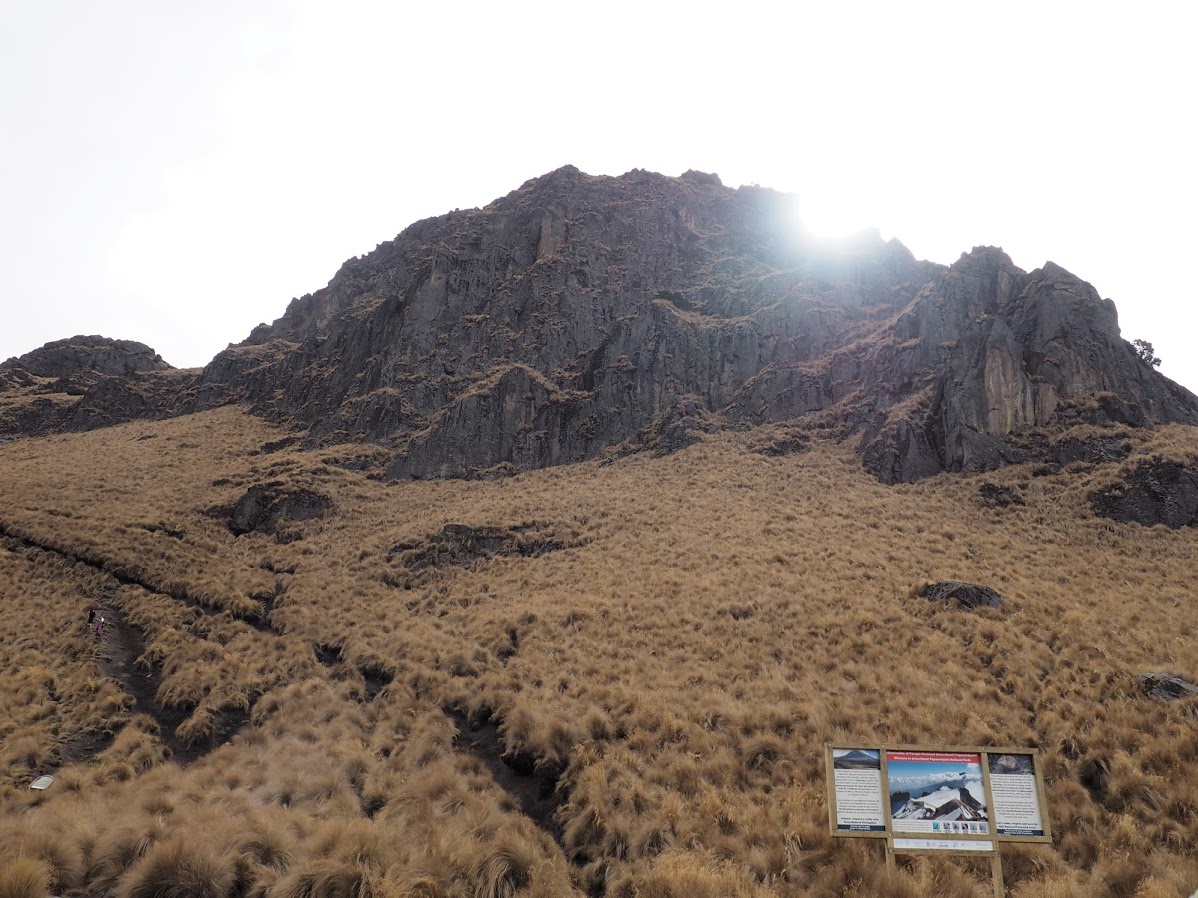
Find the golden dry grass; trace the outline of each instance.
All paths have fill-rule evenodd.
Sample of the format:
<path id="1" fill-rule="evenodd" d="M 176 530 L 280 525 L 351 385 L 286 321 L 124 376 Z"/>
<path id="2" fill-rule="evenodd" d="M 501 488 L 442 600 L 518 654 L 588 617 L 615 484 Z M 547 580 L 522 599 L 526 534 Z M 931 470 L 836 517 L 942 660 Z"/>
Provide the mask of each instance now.
<path id="1" fill-rule="evenodd" d="M 827 740 L 1039 746 L 1046 767 L 1053 845 L 1004 847 L 1009 895 L 1155 898 L 1198 888 L 1198 701 L 1158 702 L 1139 690 L 1137 672 L 1172 672 L 1198 680 L 1197 535 L 1096 519 L 1087 495 L 1142 456 L 1194 457 L 1198 439 L 1187 427 L 1125 436 L 1136 444 L 1131 460 L 1037 477 L 1030 466 L 888 488 L 870 479 L 848 448 L 817 436 L 808 452 L 774 459 L 749 451 L 761 435 L 720 434 L 677 455 L 552 469 L 496 481 L 383 484 L 337 466 L 352 450 L 258 452 L 280 434 L 233 408 L 171 421 L 14 442 L 0 448 L 0 601 L 6 618 L 40 623 L 3 629 L 0 861 L 29 857 L 46 866 L 54 889 L 141 895 L 172 871 L 253 895 L 634 895 L 988 896 L 985 870 L 960 859 L 909 859 L 888 875 L 877 848 L 828 835 L 822 747 Z M 249 713 L 235 738 L 186 766 L 167 761 L 153 723 L 140 716 L 80 623 L 89 601 L 99 600 L 145 637 L 140 673 L 157 671 L 157 700 L 186 712 L 179 736 L 203 744 L 224 714 Z M 410 572 L 397 546 L 420 546 L 451 523 L 559 536 L 569 547 Z M 502 748 L 557 779 L 557 815 L 544 831 L 463 742 L 450 712 L 494 721 Z M 273 480 L 321 491 L 334 501 L 325 518 L 286 525 L 293 543 L 255 532 L 235 538 L 215 509 L 230 507 L 249 486 Z M 988 584 L 1005 596 L 1005 608 L 962 613 L 916 597 L 923 583 L 948 577 Z M 96 755 L 62 767 L 53 789 L 31 797 L 27 780 L 58 763 L 83 732 L 116 734 Z M 978 496 L 982 482 L 1016 490 L 1026 504 L 994 509 Z"/>

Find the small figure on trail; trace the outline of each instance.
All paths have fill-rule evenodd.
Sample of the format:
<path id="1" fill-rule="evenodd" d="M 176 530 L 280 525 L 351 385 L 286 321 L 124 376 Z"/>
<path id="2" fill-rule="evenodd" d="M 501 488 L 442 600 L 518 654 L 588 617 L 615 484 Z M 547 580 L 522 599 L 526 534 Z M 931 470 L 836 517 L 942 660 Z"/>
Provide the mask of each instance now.
<path id="1" fill-rule="evenodd" d="M 97 638 L 103 638 L 103 634 L 105 622 L 105 618 L 101 616 L 96 621 L 95 626 L 95 630 Z"/>
<path id="2" fill-rule="evenodd" d="M 94 602 L 89 608 L 88 613 L 88 619 L 87 623 L 89 628 L 93 626 L 98 608 L 98 607 Z"/>

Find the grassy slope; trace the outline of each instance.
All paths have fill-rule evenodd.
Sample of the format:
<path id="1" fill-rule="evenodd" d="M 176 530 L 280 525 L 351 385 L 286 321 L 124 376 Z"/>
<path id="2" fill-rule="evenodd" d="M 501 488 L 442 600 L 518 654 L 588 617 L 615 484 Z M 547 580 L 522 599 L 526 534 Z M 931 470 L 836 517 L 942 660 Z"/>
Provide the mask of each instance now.
<path id="1" fill-rule="evenodd" d="M 233 409 L 0 446 L 0 604 L 6 620 L 48 621 L 49 640 L 29 640 L 27 628 L 5 627 L 0 780 L 8 785 L 0 822 L 0 858 L 42 858 L 57 889 L 137 895 L 180 869 L 218 894 L 332 894 L 359 883 L 376 895 L 562 895 L 573 889 L 616 895 L 984 895 L 983 874 L 962 860 L 919 860 L 887 878 L 873 848 L 828 837 L 822 747 L 827 740 L 1039 746 L 1044 751 L 1055 845 L 1003 850 L 1012 895 L 1165 897 L 1198 887 L 1197 702 L 1160 703 L 1139 692 L 1137 671 L 1198 675 L 1196 534 L 1112 523 L 1091 515 L 1085 494 L 1115 466 L 1036 478 L 1026 468 L 887 488 L 864 475 L 851 452 L 830 442 L 782 459 L 750 453 L 743 435 L 723 435 L 671 457 L 557 468 L 494 482 L 380 484 L 329 463 L 343 453 L 257 452 L 278 433 Z M 96 598 L 145 636 L 143 668 L 158 677 L 157 698 L 187 715 L 178 735 L 202 742 L 231 717 L 250 716 L 237 738 L 186 766 L 165 762 L 155 726 L 102 671 L 104 649 L 80 635 L 87 603 Z M 449 524 L 529 526 L 571 548 L 409 572 L 392 547 L 418 545 Z M 457 735 L 452 712 L 498 723 L 503 747 L 559 778 L 557 818 L 534 821 Z M 230 505 L 252 484 L 276 480 L 327 494 L 334 508 L 324 519 L 283 525 L 291 543 L 258 532 L 235 538 L 211 508 Z M 923 582 L 947 577 L 986 583 L 1005 596 L 1005 609 L 962 613 L 913 597 Z M 31 776 L 79 753 L 80 733 L 115 734 L 37 799 L 22 788 Z M 1172 428 L 1136 451 L 1193 455 L 1198 437 Z M 991 509 L 978 495 L 983 481 L 1014 487 L 1027 504 Z"/>

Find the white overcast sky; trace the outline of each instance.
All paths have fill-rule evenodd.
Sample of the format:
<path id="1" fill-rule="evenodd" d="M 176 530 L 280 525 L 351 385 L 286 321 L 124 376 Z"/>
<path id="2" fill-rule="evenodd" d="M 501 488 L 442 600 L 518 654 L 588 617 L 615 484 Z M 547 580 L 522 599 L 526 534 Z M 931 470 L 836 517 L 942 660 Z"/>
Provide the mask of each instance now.
<path id="1" fill-rule="evenodd" d="M 149 343 L 176 367 L 196 367 L 282 313 L 290 299 L 323 287 L 346 258 L 368 252 L 418 219 L 488 202 L 567 162 L 591 174 L 617 174 L 640 167 L 675 176 L 690 168 L 718 173 L 727 186 L 754 183 L 799 195 L 809 225 L 819 231 L 875 225 L 922 257 L 948 264 L 976 244 L 1000 245 L 1027 271 L 1052 259 L 1117 302 L 1124 336 L 1151 340 L 1167 374 L 1198 391 L 1197 290 L 1191 266 L 1198 240 L 1198 55 L 1193 46 L 1197 16 L 1190 3 L 738 2 L 488 3 L 0 0 L 0 360 L 66 336 L 95 333 Z"/>

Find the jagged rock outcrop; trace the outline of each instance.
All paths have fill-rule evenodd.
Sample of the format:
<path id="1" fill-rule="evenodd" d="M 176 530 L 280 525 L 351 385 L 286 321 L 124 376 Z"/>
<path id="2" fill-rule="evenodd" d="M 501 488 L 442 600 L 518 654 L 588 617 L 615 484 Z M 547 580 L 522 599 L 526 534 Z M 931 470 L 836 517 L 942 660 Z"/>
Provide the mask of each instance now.
<path id="1" fill-rule="evenodd" d="M 567 165 L 486 206 L 419 221 L 366 256 L 349 260 L 324 289 L 293 301 L 281 318 L 221 353 L 197 376 L 171 382 L 172 393 L 121 392 L 140 372 L 107 385 L 123 414 L 174 414 L 236 402 L 304 431 L 309 444 L 373 442 L 393 452 L 390 477 L 485 477 L 637 450 L 674 451 L 714 429 L 808 420 L 841 437 L 855 435 L 866 467 L 885 482 L 911 481 L 947 470 L 977 471 L 1038 457 L 1047 442 L 1028 433 L 1059 424 L 1198 422 L 1198 399 L 1146 365 L 1120 336 L 1114 306 L 1082 281 L 1052 263 L 1026 274 L 998 248 L 976 248 L 949 267 L 918 261 L 900 244 L 867 232 L 833 247 L 795 231 L 792 199 L 766 189 L 724 187 L 716 176 L 691 171 L 675 179 L 637 170 L 618 177 L 591 177 Z M 104 422 L 82 416 L 77 426 Z"/>
<path id="2" fill-rule="evenodd" d="M 399 448 L 391 476 L 458 476 L 502 466 L 533 467 L 592 458 L 645 432 L 679 397 L 696 396 L 711 413 L 729 407 L 744 384 L 768 366 L 813 362 L 841 339 L 846 327 L 883 311 L 897 289 L 909 298 L 933 266 L 916 262 L 901 245 L 864 240 L 855 255 L 831 259 L 802 251 L 779 226 L 787 201 L 769 190 L 724 188 L 715 177 L 689 173 L 676 180 L 638 171 L 619 178 L 592 178 L 568 167 L 529 183 L 491 206 L 418 223 L 368 257 L 349 261 L 325 290 L 293 302 L 284 317 L 217 357 L 204 373 L 196 406 L 244 397 L 262 411 L 309 425 L 315 440 L 369 439 Z"/>
<path id="3" fill-rule="evenodd" d="M 51 342 L 24 355 L 0 363 L 0 434 L 32 435 L 51 432 L 88 430 L 136 419 L 160 417 L 170 414 L 196 374 L 175 370 L 146 344 L 92 335 Z"/>
<path id="4" fill-rule="evenodd" d="M 172 369 L 151 347 L 134 341 L 109 339 L 101 336 L 75 336 L 75 337 L 48 343 L 22 356 L 10 359 L 0 365 L 0 370 L 11 371 L 20 370 L 34 377 L 64 379 L 78 376 L 93 379 L 97 376 L 124 376 L 147 371 L 161 371 Z"/>
<path id="5" fill-rule="evenodd" d="M 937 470 L 982 471 L 1033 457 L 1013 435 L 1030 428 L 1079 420 L 1082 406 L 1090 406 L 1092 423 L 1140 425 L 1167 421 L 1198 422 L 1198 399 L 1142 362 L 1131 345 L 1120 337 L 1114 303 L 1100 299 L 1093 287 L 1052 263 L 1029 274 L 1017 269 L 1006 255 L 995 248 L 975 248 L 926 287 L 896 323 L 894 337 L 907 343 L 918 362 L 912 366 L 931 380 L 914 394 L 922 397 L 913 414 L 910 406 L 883 413 L 866 432 L 861 444 L 866 466 L 885 481 L 910 480 Z"/>
<path id="6" fill-rule="evenodd" d="M 1132 466 L 1115 484 L 1096 490 L 1090 497 L 1091 505 L 1097 514 L 1119 521 L 1138 523 L 1147 526 L 1162 524 L 1174 529 L 1186 526 L 1198 526 L 1198 463 L 1149 458 Z"/>
<path id="7" fill-rule="evenodd" d="M 1015 435 L 1053 422 L 1101 394 L 1110 397 L 1108 421 L 1198 421 L 1198 400 L 1145 365 L 1119 334 L 1114 306 L 1082 281 L 1051 263 L 1028 275 L 999 250 L 979 247 L 948 268 L 916 261 L 902 245 L 867 233 L 833 252 L 783 226 L 789 200 L 766 189 L 727 189 L 714 177 L 692 172 L 675 179 L 636 170 L 620 178 L 590 177 L 569 166 L 533 181 L 489 206 L 419 222 L 368 256 L 348 261 L 326 289 L 294 301 L 282 318 L 218 356 L 203 374 L 196 406 L 242 398 L 269 415 L 308 426 L 312 441 L 371 440 L 396 449 L 391 477 L 489 476 L 507 471 L 582 460 L 655 439 L 679 401 L 700 404 L 705 421 L 691 435 L 727 423 L 755 425 L 829 414 L 840 418 L 844 432 L 858 431 L 865 465 L 886 482 L 915 480 L 945 470 L 983 470 L 1035 456 Z M 664 443 L 680 447 L 687 441 L 676 434 Z"/>
<path id="8" fill-rule="evenodd" d="M 321 493 L 281 481 L 272 481 L 251 486 L 229 512 L 229 528 L 236 535 L 240 536 L 254 531 L 277 535 L 290 523 L 323 517 L 332 505 L 329 497 Z"/>

